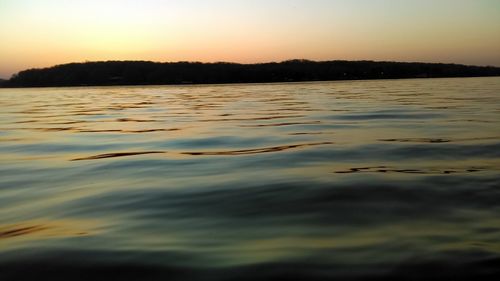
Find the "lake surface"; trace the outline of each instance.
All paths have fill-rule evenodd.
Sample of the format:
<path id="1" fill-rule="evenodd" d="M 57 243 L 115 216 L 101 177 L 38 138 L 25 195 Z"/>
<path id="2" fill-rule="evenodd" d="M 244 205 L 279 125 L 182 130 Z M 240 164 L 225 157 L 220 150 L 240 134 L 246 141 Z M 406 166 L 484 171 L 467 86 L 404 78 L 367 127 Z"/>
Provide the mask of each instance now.
<path id="1" fill-rule="evenodd" d="M 489 277 L 500 272 L 500 78 L 466 78 L 236 85 L 0 89 L 0 280 L 19 280 L 44 277 L 53 280 L 93 280 L 112 274 L 111 280 L 268 280 L 304 279 L 453 276 L 458 277 L 476 276 Z"/>

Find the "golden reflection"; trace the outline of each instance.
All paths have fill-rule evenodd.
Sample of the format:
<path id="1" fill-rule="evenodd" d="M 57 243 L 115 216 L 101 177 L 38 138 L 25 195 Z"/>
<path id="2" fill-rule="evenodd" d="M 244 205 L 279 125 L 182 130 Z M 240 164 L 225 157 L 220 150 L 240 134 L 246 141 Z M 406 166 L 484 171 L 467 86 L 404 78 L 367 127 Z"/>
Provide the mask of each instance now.
<path id="1" fill-rule="evenodd" d="M 197 156 L 205 156 L 228 155 L 238 155 L 253 154 L 266 153 L 282 151 L 297 148 L 298 148 L 323 145 L 334 144 L 331 142 L 324 142 L 320 143 L 312 143 L 302 144 L 288 145 L 271 147 L 251 149 L 238 150 L 228 151 L 217 151 L 195 152 L 183 152 L 182 154 L 192 155 Z"/>
<path id="2" fill-rule="evenodd" d="M 2 241 L 5 240 L 7 244 L 12 239 L 35 240 L 39 239 L 56 238 L 68 237 L 89 236 L 96 233 L 96 229 L 99 224 L 97 221 L 91 220 L 34 220 L 30 221 L 26 221 L 10 224 L 0 225 L 0 246 L 2 246 Z"/>
<path id="3" fill-rule="evenodd" d="M 159 151 L 148 151 L 146 152 L 136 152 L 116 153 L 110 153 L 97 155 L 89 157 L 81 158 L 77 158 L 70 160 L 72 161 L 91 160 L 110 158 L 122 157 L 138 155 L 155 154 L 162 154 L 167 152 Z"/>

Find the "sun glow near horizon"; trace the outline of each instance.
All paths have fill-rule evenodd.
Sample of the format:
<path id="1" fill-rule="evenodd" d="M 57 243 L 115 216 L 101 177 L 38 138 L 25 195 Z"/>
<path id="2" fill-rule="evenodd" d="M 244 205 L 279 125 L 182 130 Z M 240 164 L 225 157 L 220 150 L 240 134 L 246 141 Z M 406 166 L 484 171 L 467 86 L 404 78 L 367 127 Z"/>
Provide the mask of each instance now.
<path id="1" fill-rule="evenodd" d="M 7 77 L 16 72 L 24 69 L 78 61 L 111 60 L 196 61 L 211 62 L 216 61 L 230 61 L 246 63 L 272 61 L 300 58 L 319 60 L 342 59 L 354 59 L 449 62 L 484 65 L 500 65 L 500 1 L 486 0 L 469 1 L 465 0 L 403 0 L 399 1 L 379 0 L 330 1 L 326 0 L 187 0 L 104 1 L 90 0 L 65 1 L 61 0 L 1 0 L 0 5 L 0 37 L 3 41 L 0 47 L 0 77 Z"/>

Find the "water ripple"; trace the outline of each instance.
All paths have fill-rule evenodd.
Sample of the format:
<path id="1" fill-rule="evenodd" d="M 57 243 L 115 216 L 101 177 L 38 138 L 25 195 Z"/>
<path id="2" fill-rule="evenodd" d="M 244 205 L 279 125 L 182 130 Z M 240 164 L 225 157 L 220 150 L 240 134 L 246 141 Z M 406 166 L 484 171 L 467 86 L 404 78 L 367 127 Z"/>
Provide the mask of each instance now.
<path id="1" fill-rule="evenodd" d="M 225 151 L 216 151 L 194 152 L 182 152 L 182 154 L 201 156 L 205 156 L 228 155 L 240 155 L 255 154 L 275 152 L 287 150 L 297 148 L 315 146 L 333 144 L 332 142 L 323 142 L 319 143 L 311 143 L 301 144 L 287 145 L 271 147 L 262 148 L 248 149 L 239 150 Z"/>
<path id="2" fill-rule="evenodd" d="M 417 174 L 429 175 L 436 174 L 443 174 L 466 173 L 473 173 L 485 171 L 500 171 L 500 167 L 479 167 L 455 168 L 405 168 L 407 169 L 384 166 L 377 166 L 373 167 L 368 167 L 350 168 L 347 170 L 341 170 L 334 172 L 339 174 L 362 173 L 394 173 Z"/>
<path id="3" fill-rule="evenodd" d="M 459 277 L 481 280 L 500 273 L 500 130 L 500 78 L 469 78 L 465 79 L 431 79 L 230 85 L 106 87 L 0 89 L 0 166 L 0 275 L 2 280 L 98 280 L 110 275 L 123 280 L 278 280 L 455 279 Z"/>
<path id="4" fill-rule="evenodd" d="M 161 151 L 145 151 L 143 152 L 131 152 L 113 153 L 109 153 L 96 155 L 88 157 L 79 158 L 71 159 L 71 161 L 94 160 L 99 159 L 123 157 L 139 155 L 154 154 L 162 154 L 167 152 Z"/>

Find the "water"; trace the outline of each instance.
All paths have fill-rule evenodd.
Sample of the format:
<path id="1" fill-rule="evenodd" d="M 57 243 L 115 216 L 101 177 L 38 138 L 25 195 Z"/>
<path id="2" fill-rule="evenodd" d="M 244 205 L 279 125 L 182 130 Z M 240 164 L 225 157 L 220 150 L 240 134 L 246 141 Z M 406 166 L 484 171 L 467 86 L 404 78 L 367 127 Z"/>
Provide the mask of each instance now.
<path id="1" fill-rule="evenodd" d="M 488 276 L 500 272 L 500 78 L 450 79 L 337 82 L 244 85 L 0 89 L 0 280 L 43 278 L 53 280 L 95 280 L 112 273 L 113 279 L 160 280 L 307 279 L 437 276 Z"/>

